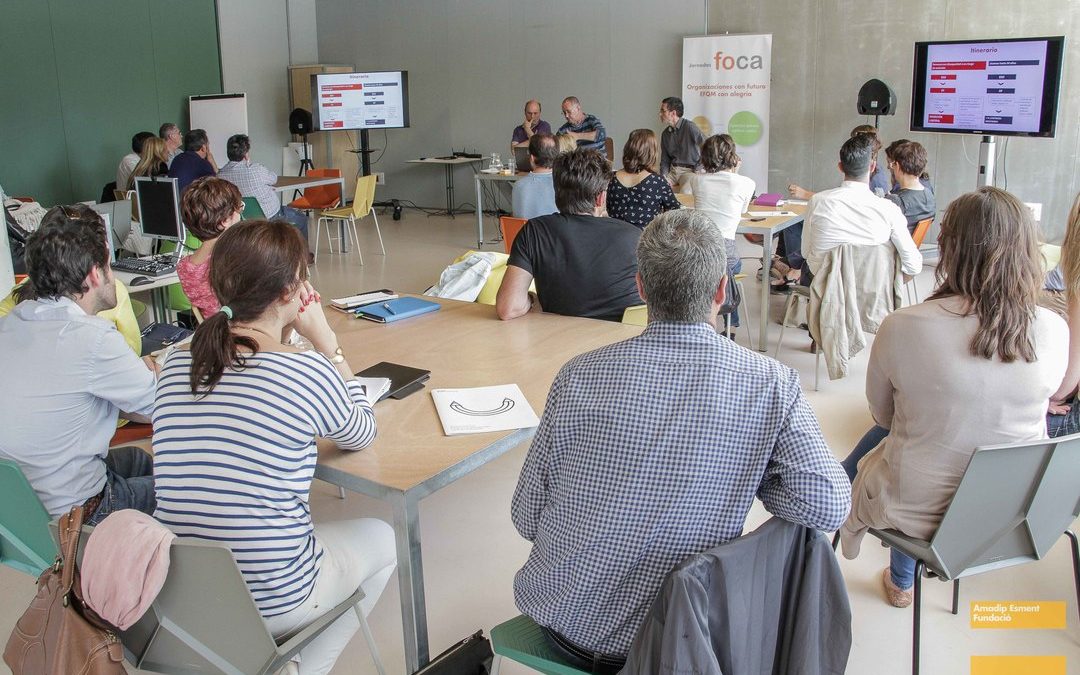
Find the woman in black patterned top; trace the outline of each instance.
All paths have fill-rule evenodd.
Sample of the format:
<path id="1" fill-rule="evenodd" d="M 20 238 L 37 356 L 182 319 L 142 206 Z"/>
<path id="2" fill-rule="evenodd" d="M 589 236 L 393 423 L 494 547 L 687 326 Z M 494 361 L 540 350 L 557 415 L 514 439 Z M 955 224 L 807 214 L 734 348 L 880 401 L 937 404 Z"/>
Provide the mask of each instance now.
<path id="1" fill-rule="evenodd" d="M 651 129 L 638 129 L 631 132 L 623 150 L 623 168 L 612 175 L 607 192 L 607 210 L 610 217 L 622 220 L 643 229 L 661 212 L 680 208 L 680 204 L 676 198 L 669 183 L 657 174 L 659 147 L 657 138 Z"/>

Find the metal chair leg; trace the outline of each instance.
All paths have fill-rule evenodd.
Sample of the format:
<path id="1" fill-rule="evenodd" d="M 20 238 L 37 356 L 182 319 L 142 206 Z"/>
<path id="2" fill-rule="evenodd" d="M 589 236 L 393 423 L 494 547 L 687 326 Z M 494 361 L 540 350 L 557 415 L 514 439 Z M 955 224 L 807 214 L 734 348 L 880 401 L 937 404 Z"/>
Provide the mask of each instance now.
<path id="1" fill-rule="evenodd" d="M 833 537 L 831 545 L 834 552 L 837 550 L 840 540 L 840 532 L 841 531 L 837 530 Z"/>
<path id="2" fill-rule="evenodd" d="M 345 500 L 346 498 L 346 492 L 344 488 L 339 486 L 338 488 L 339 496 L 340 500 Z"/>
<path id="3" fill-rule="evenodd" d="M 774 354 L 774 358 L 778 358 L 779 353 L 786 325 L 785 319 L 790 310 L 792 304 L 795 300 L 797 296 L 792 292 L 785 303 L 784 309 L 781 318 L 781 329 Z M 766 308 L 762 307 L 762 311 L 766 311 Z"/>
<path id="4" fill-rule="evenodd" d="M 1078 540 L 1077 535 L 1070 530 L 1066 530 L 1065 533 L 1070 539 L 1073 558 L 1074 580 L 1074 584 L 1077 596 L 1077 605 L 1078 615 L 1080 615 L 1080 543 Z"/>
<path id="5" fill-rule="evenodd" d="M 498 654 L 494 654 L 491 668 L 490 675 L 499 675 L 500 668 L 502 659 L 502 656 Z"/>
<path id="6" fill-rule="evenodd" d="M 386 671 L 381 659 L 369 626 L 359 604 L 353 608 L 360 622 L 360 627 L 379 675 L 386 675 Z"/>
<path id="7" fill-rule="evenodd" d="M 953 580 L 952 608 L 952 614 L 957 616 L 958 612 L 959 595 L 960 585 L 960 581 L 958 578 Z"/>
<path id="8" fill-rule="evenodd" d="M 915 569 L 914 586 L 913 631 L 912 664 L 912 675 L 919 675 L 920 663 L 921 601 L 922 583 L 922 579 L 925 569 L 925 563 L 921 560 L 917 560 Z"/>
<path id="9" fill-rule="evenodd" d="M 357 253 L 359 257 L 360 263 L 362 266 L 364 263 L 361 248 L 359 244 L 358 234 L 357 230 L 355 217 L 350 215 L 349 221 L 349 227 L 351 230 Z"/>
<path id="10" fill-rule="evenodd" d="M 815 356 L 815 369 L 814 390 L 819 391 L 820 368 L 821 354 L 821 346 L 822 345 L 818 344 Z"/>
<path id="11" fill-rule="evenodd" d="M 317 259 L 318 255 L 320 238 L 323 221 L 323 218 L 319 218 L 317 221 L 317 227 L 315 247 L 313 262 L 317 264 Z"/>
<path id="12" fill-rule="evenodd" d="M 377 234 L 380 244 L 381 253 L 385 255 L 386 253 L 382 237 L 381 236 L 381 232 L 376 213 L 372 208 L 371 213 L 373 218 L 376 229 Z"/>

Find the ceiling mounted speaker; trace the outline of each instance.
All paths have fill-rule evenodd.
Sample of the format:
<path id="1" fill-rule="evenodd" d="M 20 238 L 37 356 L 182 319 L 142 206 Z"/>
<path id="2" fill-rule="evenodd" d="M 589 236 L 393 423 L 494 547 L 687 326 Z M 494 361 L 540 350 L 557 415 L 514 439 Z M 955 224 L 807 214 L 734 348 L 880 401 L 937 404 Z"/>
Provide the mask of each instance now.
<path id="1" fill-rule="evenodd" d="M 894 115 L 896 110 L 896 96 L 889 86 L 879 79 L 871 79 L 862 85 L 858 93 L 857 108 L 859 114 L 866 115 Z"/>

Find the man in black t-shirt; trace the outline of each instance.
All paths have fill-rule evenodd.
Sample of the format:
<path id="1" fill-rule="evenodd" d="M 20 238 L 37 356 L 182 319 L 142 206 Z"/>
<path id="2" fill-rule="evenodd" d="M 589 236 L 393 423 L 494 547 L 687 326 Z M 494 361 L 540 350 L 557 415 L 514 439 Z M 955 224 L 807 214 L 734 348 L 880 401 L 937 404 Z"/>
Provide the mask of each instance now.
<path id="1" fill-rule="evenodd" d="M 637 272 L 636 249 L 641 230 L 622 221 L 600 216 L 606 206 L 606 190 L 610 177 L 610 168 L 605 158 L 596 150 L 578 149 L 559 156 L 554 163 L 553 176 L 558 213 L 530 219 L 514 240 L 505 275 L 497 296 L 496 307 L 499 319 L 509 320 L 523 315 L 532 309 L 567 315 L 620 321 L 625 308 L 642 303 L 634 280 Z M 538 303 L 530 296 L 529 287 L 535 278 Z"/>

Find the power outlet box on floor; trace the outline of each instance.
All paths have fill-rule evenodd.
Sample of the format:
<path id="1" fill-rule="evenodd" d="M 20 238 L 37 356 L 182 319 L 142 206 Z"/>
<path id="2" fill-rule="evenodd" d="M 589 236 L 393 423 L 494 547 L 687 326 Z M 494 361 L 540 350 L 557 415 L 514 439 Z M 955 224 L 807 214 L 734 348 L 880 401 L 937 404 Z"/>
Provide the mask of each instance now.
<path id="1" fill-rule="evenodd" d="M 376 177 L 376 185 L 386 185 L 386 181 L 385 172 L 373 172 Z"/>

